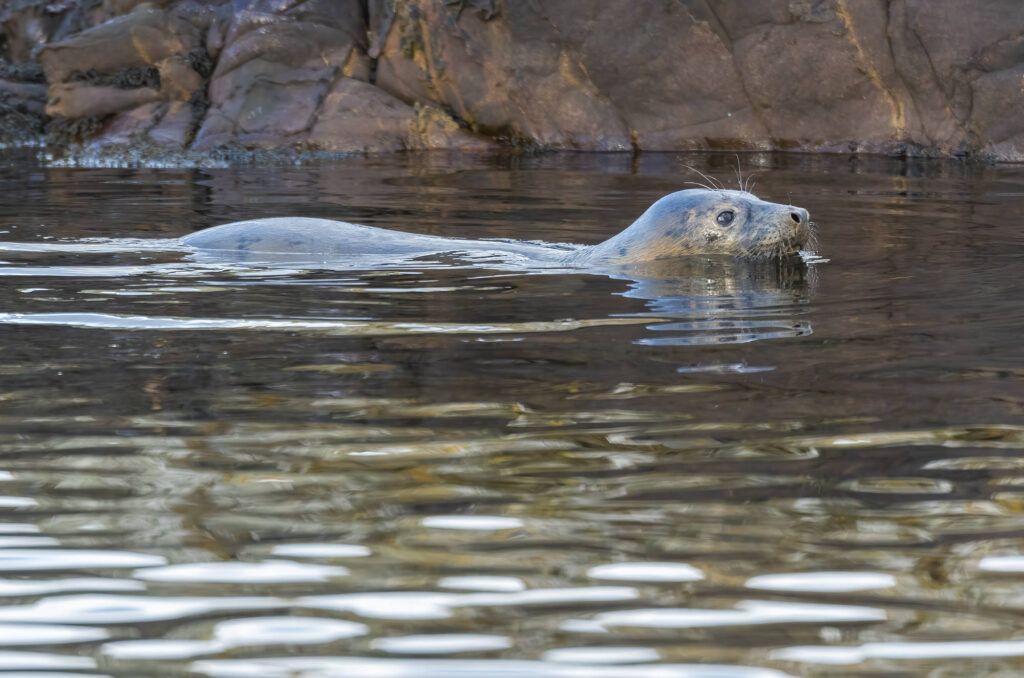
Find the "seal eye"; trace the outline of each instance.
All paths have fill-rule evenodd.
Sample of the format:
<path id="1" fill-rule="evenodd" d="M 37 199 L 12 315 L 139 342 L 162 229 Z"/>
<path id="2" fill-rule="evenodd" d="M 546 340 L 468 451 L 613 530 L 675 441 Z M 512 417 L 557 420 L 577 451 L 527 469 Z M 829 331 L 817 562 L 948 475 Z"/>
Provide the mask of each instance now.
<path id="1" fill-rule="evenodd" d="M 716 220 L 719 225 L 724 227 L 729 226 L 733 222 L 735 214 L 733 210 L 724 210 L 717 215 Z"/>

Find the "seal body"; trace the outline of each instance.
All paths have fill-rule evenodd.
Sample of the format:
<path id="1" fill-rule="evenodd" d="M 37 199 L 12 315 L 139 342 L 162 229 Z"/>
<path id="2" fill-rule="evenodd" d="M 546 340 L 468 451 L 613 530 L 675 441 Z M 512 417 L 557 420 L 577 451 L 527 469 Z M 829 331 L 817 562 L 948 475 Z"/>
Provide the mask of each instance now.
<path id="1" fill-rule="evenodd" d="M 495 240 L 474 240 L 415 234 L 325 219 L 282 217 L 235 222 L 202 230 L 180 239 L 188 247 L 248 258 L 261 253 L 331 261 L 363 257 L 404 259 L 449 254 L 472 258 L 511 257 L 529 263 L 585 268 L 624 266 L 688 256 L 710 254 L 752 258 L 784 257 L 797 254 L 811 236 L 808 212 L 802 208 L 763 201 L 744 191 L 689 189 L 667 195 L 655 203 L 631 225 L 617 235 L 597 245 L 550 244 Z"/>

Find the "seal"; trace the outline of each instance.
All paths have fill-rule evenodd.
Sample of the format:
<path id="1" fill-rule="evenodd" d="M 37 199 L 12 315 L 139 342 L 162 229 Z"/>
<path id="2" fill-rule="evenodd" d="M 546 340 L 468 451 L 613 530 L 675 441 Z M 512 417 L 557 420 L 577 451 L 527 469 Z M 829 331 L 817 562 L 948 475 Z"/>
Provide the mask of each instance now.
<path id="1" fill-rule="evenodd" d="M 659 199 L 626 229 L 609 239 L 595 245 L 585 245 L 451 238 L 417 234 L 324 219 L 295 217 L 266 218 L 230 223 L 205 229 L 180 238 L 186 247 L 252 258 L 254 254 L 285 255 L 331 261 L 368 255 L 401 259 L 442 255 L 461 256 L 476 260 L 497 257 L 513 258 L 530 265 L 581 268 L 603 268 L 634 265 L 696 255 L 724 255 L 753 259 L 784 258 L 797 255 L 810 238 L 809 213 L 803 208 L 763 201 L 747 191 L 702 188 L 682 190 Z"/>

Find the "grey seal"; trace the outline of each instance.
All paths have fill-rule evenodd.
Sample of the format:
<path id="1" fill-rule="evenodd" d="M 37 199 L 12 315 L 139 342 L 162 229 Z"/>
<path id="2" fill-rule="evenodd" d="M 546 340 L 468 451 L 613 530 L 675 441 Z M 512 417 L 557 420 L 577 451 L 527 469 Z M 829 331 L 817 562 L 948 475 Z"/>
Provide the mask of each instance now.
<path id="1" fill-rule="evenodd" d="M 809 214 L 804 208 L 763 201 L 747 191 L 702 188 L 677 191 L 658 200 L 627 228 L 604 242 L 589 246 L 585 245 L 452 238 L 417 234 L 324 219 L 297 217 L 264 218 L 230 223 L 201 230 L 180 239 L 186 247 L 249 258 L 262 254 L 314 258 L 325 261 L 367 256 L 405 259 L 443 255 L 473 258 L 506 257 L 543 267 L 598 268 L 636 265 L 695 255 L 725 255 L 754 259 L 783 258 L 796 255 L 810 237 Z"/>

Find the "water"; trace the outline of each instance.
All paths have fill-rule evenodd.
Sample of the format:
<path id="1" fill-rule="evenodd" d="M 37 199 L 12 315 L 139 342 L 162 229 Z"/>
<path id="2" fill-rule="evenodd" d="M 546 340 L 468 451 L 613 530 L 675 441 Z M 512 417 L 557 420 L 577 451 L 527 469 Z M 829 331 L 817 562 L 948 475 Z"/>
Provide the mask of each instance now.
<path id="1" fill-rule="evenodd" d="M 199 170 L 57 169 L 9 157 L 0 179 L 0 676 L 179 676 L 202 677 L 443 676 L 570 677 L 987 676 L 1024 672 L 1024 231 L 1024 169 L 831 157 L 745 156 L 762 198 L 806 206 L 818 226 L 817 261 L 801 271 L 704 263 L 622 277 L 458 266 L 456 262 L 397 263 L 372 270 L 251 266 L 193 258 L 169 246 L 171 238 L 224 221 L 283 214 L 335 218 L 437 235 L 594 243 L 622 229 L 655 199 L 691 180 L 682 162 L 728 180 L 733 156 L 557 155 L 503 159 L 429 155 L 290 166 Z"/>

